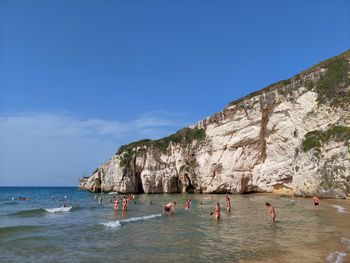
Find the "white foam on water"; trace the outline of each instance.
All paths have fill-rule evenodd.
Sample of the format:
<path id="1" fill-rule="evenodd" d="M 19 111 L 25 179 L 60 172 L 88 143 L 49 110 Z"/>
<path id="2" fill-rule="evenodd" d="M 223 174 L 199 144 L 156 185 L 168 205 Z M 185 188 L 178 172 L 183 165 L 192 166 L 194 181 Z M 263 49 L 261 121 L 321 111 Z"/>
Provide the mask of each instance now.
<path id="1" fill-rule="evenodd" d="M 153 218 L 160 217 L 163 215 L 161 214 L 156 214 L 152 215 L 138 217 L 134 217 L 126 219 L 114 221 L 106 223 L 100 223 L 103 225 L 107 227 L 116 228 L 120 227 L 121 225 L 125 223 L 134 222 L 151 219 Z"/>
<path id="2" fill-rule="evenodd" d="M 46 212 L 53 213 L 65 212 L 69 212 L 72 208 L 72 206 L 68 206 L 70 207 L 63 207 L 53 208 L 45 209 Z"/>
<path id="3" fill-rule="evenodd" d="M 102 223 L 102 225 L 103 225 L 110 228 L 118 228 L 122 225 L 117 221 L 112 221 L 114 222 Z"/>
<path id="4" fill-rule="evenodd" d="M 112 195 L 117 195 L 119 193 L 117 192 L 110 192 L 107 194 Z"/>
<path id="5" fill-rule="evenodd" d="M 334 263 L 342 263 L 343 261 L 343 260 L 347 254 L 348 253 L 336 251 L 331 253 L 327 256 L 327 259 L 326 257 L 327 262 Z"/>
<path id="6" fill-rule="evenodd" d="M 341 243 L 345 245 L 346 247 L 347 245 L 347 247 L 350 251 L 350 239 L 342 237 L 344 238 L 341 239 Z"/>
<path id="7" fill-rule="evenodd" d="M 138 217 L 134 217 L 126 219 L 121 220 L 118 222 L 123 223 L 135 222 L 137 221 L 146 220 L 158 217 L 160 217 L 163 215 L 161 214 L 155 214 L 153 215 L 144 216 Z"/>
<path id="8" fill-rule="evenodd" d="M 336 208 L 338 213 L 346 213 L 346 212 L 345 208 L 339 205 L 331 205 L 335 208 Z"/>

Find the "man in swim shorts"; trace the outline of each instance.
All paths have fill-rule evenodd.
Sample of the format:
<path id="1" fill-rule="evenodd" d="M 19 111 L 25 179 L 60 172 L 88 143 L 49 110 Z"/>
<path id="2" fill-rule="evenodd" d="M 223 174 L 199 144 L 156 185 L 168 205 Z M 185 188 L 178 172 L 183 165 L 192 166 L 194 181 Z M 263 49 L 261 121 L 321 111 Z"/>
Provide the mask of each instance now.
<path id="1" fill-rule="evenodd" d="M 274 207 L 273 208 L 269 202 L 266 202 L 266 205 L 268 209 L 268 212 L 270 216 L 271 222 L 273 223 L 275 222 L 276 214 Z"/>
<path id="2" fill-rule="evenodd" d="M 320 200 L 315 194 L 312 198 L 315 208 L 315 210 L 319 210 L 319 206 Z"/>

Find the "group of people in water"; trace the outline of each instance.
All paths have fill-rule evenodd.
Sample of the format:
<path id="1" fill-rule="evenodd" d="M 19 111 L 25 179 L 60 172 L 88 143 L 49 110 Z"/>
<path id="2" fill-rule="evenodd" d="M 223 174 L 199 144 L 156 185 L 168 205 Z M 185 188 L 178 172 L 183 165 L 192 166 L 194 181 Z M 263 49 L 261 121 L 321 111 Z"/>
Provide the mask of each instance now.
<path id="1" fill-rule="evenodd" d="M 163 206 L 163 210 L 164 214 L 169 215 L 175 215 L 175 210 L 176 202 L 170 202 Z M 275 208 L 271 204 L 270 202 L 266 202 L 265 204 L 271 221 L 273 224 L 276 220 L 276 216 L 277 216 Z M 121 199 L 122 203 L 122 211 L 128 211 L 128 206 L 130 201 L 135 199 L 135 195 L 131 194 L 130 195 L 126 195 Z M 210 216 L 215 214 L 215 220 L 220 221 L 221 211 L 220 203 L 216 201 L 215 211 L 210 212 Z M 231 212 L 232 206 L 231 199 L 227 193 L 225 197 L 226 209 L 227 212 Z M 312 198 L 315 208 L 315 210 L 319 210 L 320 199 L 315 195 Z M 114 196 L 114 202 L 113 207 L 116 212 L 119 208 L 120 202 L 118 196 Z M 185 205 L 185 209 L 190 209 L 192 203 L 190 198 L 187 198 Z M 102 203 L 102 196 L 99 197 L 99 203 Z M 110 198 L 109 202 L 112 203 L 113 198 Z M 152 201 L 150 201 L 150 205 L 152 205 Z M 94 197 L 97 199 L 97 196 Z"/>
<path id="2" fill-rule="evenodd" d="M 270 219 L 273 224 L 276 220 L 276 211 L 274 207 L 268 202 L 266 202 L 265 205 L 267 208 Z M 176 202 L 170 202 L 164 206 L 164 213 L 167 214 L 175 214 L 175 210 Z M 220 203 L 216 202 L 215 212 L 211 212 L 210 211 L 210 215 L 213 215 L 215 213 L 215 218 L 218 222 L 220 219 L 221 213 Z M 227 212 L 231 212 L 232 206 L 230 197 L 226 194 L 225 199 Z M 315 194 L 312 198 L 315 208 L 315 210 L 319 210 L 319 206 L 320 200 Z M 189 197 L 186 202 L 185 207 L 187 209 L 189 209 L 191 204 L 191 200 Z"/>
<path id="3" fill-rule="evenodd" d="M 220 204 L 218 201 L 216 204 L 215 210 L 215 219 L 218 221 L 219 220 L 221 215 L 220 213 L 221 211 Z M 225 199 L 226 204 L 226 208 L 227 212 L 231 212 L 232 204 L 231 206 L 231 201 L 230 197 L 226 194 Z M 211 212 L 210 215 L 213 215 L 214 213 L 214 212 Z"/>
<path id="4" fill-rule="evenodd" d="M 122 200 L 122 211 L 127 211 L 128 209 L 128 205 L 130 200 L 134 200 L 135 198 L 135 196 L 133 195 L 127 195 L 129 196 L 124 196 Z M 115 198 L 114 205 L 114 210 L 118 210 L 119 208 L 119 198 Z"/>
<path id="5" fill-rule="evenodd" d="M 167 214 L 174 214 L 175 212 L 175 210 L 176 202 L 170 202 L 164 206 L 164 213 Z M 226 202 L 226 208 L 227 212 L 230 212 L 232 207 L 230 197 L 226 194 L 225 200 Z M 220 203 L 218 202 L 217 201 L 215 211 L 215 215 L 216 220 L 219 220 L 220 218 Z M 185 209 L 190 209 L 191 205 L 191 200 L 189 197 L 186 201 L 185 205 Z M 213 216 L 214 212 L 212 212 L 209 214 Z M 202 202 L 201 203 L 202 205 Z"/>

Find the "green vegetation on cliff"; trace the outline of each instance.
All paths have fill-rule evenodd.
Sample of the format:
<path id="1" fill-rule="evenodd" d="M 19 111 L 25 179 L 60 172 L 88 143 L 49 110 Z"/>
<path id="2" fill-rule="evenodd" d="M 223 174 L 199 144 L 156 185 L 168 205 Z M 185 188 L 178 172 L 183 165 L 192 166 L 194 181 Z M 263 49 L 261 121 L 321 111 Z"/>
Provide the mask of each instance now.
<path id="1" fill-rule="evenodd" d="M 342 126 L 337 126 L 335 125 L 330 128 L 324 131 L 316 130 L 309 132 L 305 135 L 304 139 L 302 142 L 302 148 L 304 152 L 306 152 L 310 150 L 315 148 L 316 149 L 320 148 L 323 144 L 331 140 L 331 139 L 337 141 L 343 141 L 347 142 L 350 138 L 350 127 Z"/>
<path id="2" fill-rule="evenodd" d="M 320 77 L 315 86 L 315 90 L 318 94 L 318 102 L 321 104 L 329 103 L 332 106 L 340 106 L 345 103 L 348 104 L 350 103 L 350 91 L 345 88 L 350 85 L 350 80 L 349 76 L 350 70 L 350 66 L 349 61 L 341 57 L 336 57 L 326 65 L 326 73 Z"/>
<path id="3" fill-rule="evenodd" d="M 162 138 L 158 140 L 152 140 L 146 139 L 138 141 L 122 146 L 118 149 L 117 154 L 121 156 L 121 160 L 120 165 L 124 166 L 134 157 L 142 154 L 143 150 L 146 148 L 152 148 L 158 150 L 162 153 L 165 153 L 169 146 L 171 142 L 179 144 L 183 147 L 187 147 L 189 145 L 194 141 L 200 141 L 204 139 L 206 135 L 204 129 L 196 128 L 188 128 L 186 127 L 167 137 Z"/>
<path id="4" fill-rule="evenodd" d="M 321 68 L 326 69 L 325 73 L 319 80 L 315 82 L 307 80 L 308 81 L 302 83 L 310 89 L 314 89 L 318 94 L 318 101 L 320 104 L 329 102 L 331 106 L 339 106 L 345 103 L 350 104 L 350 90 L 346 90 L 345 88 L 350 85 L 350 66 L 349 62 L 350 54 L 350 50 L 349 50 L 337 56 L 333 57 L 322 62 L 286 80 L 282 80 L 272 84 L 260 90 L 251 93 L 243 97 L 229 103 L 229 106 L 235 105 L 239 103 L 264 93 L 277 90 L 281 94 L 285 93 L 279 89 L 302 79 L 310 73 L 320 70 Z"/>

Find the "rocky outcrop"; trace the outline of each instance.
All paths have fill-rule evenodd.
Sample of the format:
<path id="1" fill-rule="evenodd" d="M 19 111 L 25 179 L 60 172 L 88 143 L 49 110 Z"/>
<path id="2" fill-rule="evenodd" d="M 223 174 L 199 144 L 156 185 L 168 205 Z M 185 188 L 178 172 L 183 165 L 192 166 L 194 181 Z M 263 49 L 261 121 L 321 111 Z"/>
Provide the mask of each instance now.
<path id="1" fill-rule="evenodd" d="M 349 62 L 350 52 L 348 51 L 338 56 L 326 61 L 288 80 L 277 83 L 229 104 L 224 110 L 170 136 L 156 141 L 145 140 L 122 146 L 116 155 L 102 165 L 88 178 L 81 179 L 80 188 L 92 191 L 109 191 L 143 193 L 173 193 L 177 192 L 216 193 L 280 192 L 284 190 L 303 196 L 316 193 L 324 197 L 344 198 L 350 190 L 350 150 L 349 145 L 350 135 L 350 67 Z M 325 135 L 321 138 L 312 138 L 313 133 Z"/>

